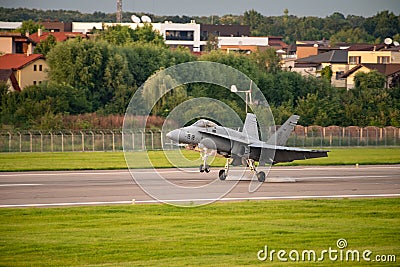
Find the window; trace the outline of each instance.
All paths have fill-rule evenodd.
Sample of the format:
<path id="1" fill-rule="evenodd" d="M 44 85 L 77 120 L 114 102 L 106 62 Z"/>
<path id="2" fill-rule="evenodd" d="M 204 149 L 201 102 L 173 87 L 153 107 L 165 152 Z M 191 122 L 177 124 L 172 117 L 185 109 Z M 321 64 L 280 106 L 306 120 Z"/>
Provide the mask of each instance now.
<path id="1" fill-rule="evenodd" d="M 378 56 L 377 59 L 377 63 L 380 64 L 385 64 L 390 63 L 390 57 L 388 56 Z"/>
<path id="2" fill-rule="evenodd" d="M 342 80 L 344 79 L 340 77 L 344 74 L 344 71 L 337 71 L 336 74 L 336 80 Z"/>
<path id="3" fill-rule="evenodd" d="M 349 64 L 361 64 L 361 56 L 349 56 Z"/>
<path id="4" fill-rule="evenodd" d="M 37 71 L 37 65 L 34 65 L 33 67 L 33 71 Z"/>
<path id="5" fill-rule="evenodd" d="M 194 31 L 179 31 L 167 30 L 166 33 L 166 40 L 176 40 L 193 41 L 194 39 Z"/>
<path id="6" fill-rule="evenodd" d="M 36 85 L 37 83 L 37 81 L 33 81 L 33 85 Z"/>
<path id="7" fill-rule="evenodd" d="M 15 42 L 15 53 L 19 54 L 24 53 L 23 48 L 23 43 L 21 42 Z"/>
<path id="8" fill-rule="evenodd" d="M 39 83 L 39 85 L 43 82 L 41 81 L 37 82 Z"/>
<path id="9" fill-rule="evenodd" d="M 44 70 L 42 69 L 42 65 L 39 65 L 39 71 L 40 71 Z"/>
<path id="10" fill-rule="evenodd" d="M 208 31 L 203 31 L 201 34 L 200 39 L 201 41 L 205 41 L 208 40 Z"/>

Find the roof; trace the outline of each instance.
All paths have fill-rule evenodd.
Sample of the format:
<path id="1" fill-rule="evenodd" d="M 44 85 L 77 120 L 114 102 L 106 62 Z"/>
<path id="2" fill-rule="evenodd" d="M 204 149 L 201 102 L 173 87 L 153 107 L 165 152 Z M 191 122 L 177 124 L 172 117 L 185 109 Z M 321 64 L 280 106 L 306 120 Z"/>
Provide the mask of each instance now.
<path id="1" fill-rule="evenodd" d="M 6 82 L 10 77 L 10 75 L 14 72 L 10 69 L 0 69 L 0 81 L 2 81 Z"/>
<path id="2" fill-rule="evenodd" d="M 0 32 L 0 37 L 8 37 L 13 38 L 13 40 L 20 42 L 32 42 L 32 39 L 31 39 L 27 36 L 24 34 L 17 32 Z"/>
<path id="3" fill-rule="evenodd" d="M 21 89 L 19 86 L 18 81 L 17 81 L 13 72 L 12 69 L 0 69 L 0 81 L 5 82 L 6 82 L 9 80 L 10 80 L 13 87 L 15 91 L 21 91 Z"/>
<path id="4" fill-rule="evenodd" d="M 3 37 L 27 37 L 23 34 L 18 32 L 0 32 L 0 36 Z"/>
<path id="5" fill-rule="evenodd" d="M 281 48 L 287 48 L 288 46 L 287 44 L 280 40 L 273 40 L 269 39 L 272 37 L 267 37 L 269 38 L 268 40 L 268 44 L 271 46 Z"/>
<path id="6" fill-rule="evenodd" d="M 368 63 L 364 63 L 356 66 L 351 69 L 343 74 L 340 78 L 346 78 L 358 70 L 362 67 L 363 67 L 367 68 L 371 70 L 375 70 L 385 75 L 386 76 L 390 76 L 392 75 L 400 72 L 400 64 L 378 64 Z"/>
<path id="7" fill-rule="evenodd" d="M 57 39 L 55 40 L 59 42 L 64 41 L 70 38 L 75 38 L 73 37 L 81 36 L 82 38 L 86 38 L 86 35 L 79 32 L 42 32 L 40 36 L 39 35 L 38 31 L 37 33 L 31 34 L 30 37 L 34 42 L 38 43 L 46 39 L 50 35 L 52 35 Z"/>
<path id="8" fill-rule="evenodd" d="M 307 68 L 314 67 L 314 68 L 318 67 L 319 63 L 295 63 L 294 66 L 296 68 Z"/>
<path id="9" fill-rule="evenodd" d="M 28 56 L 25 54 L 6 54 L 2 56 L 0 56 L 0 69 L 11 69 L 15 70 L 16 69 L 20 69 L 29 64 L 39 59 L 44 59 L 44 56 L 41 54 L 32 54 Z"/>
<path id="10" fill-rule="evenodd" d="M 8 22 L 0 21 L 0 29 L 6 29 L 11 30 L 16 29 L 20 27 L 21 27 L 22 23 L 23 22 Z"/>
<path id="11" fill-rule="evenodd" d="M 385 48 L 387 49 L 382 49 L 382 51 L 400 51 L 400 46 L 392 46 L 394 47 Z"/>
<path id="12" fill-rule="evenodd" d="M 296 60 L 296 63 L 347 63 L 347 57 L 348 53 L 347 50 L 334 50 L 327 52 L 316 55 L 311 56 L 304 58 L 303 58 Z"/>
<path id="13" fill-rule="evenodd" d="M 327 40 L 323 39 L 324 40 L 316 40 L 306 41 L 302 41 L 300 40 L 296 41 L 296 45 L 303 46 L 313 46 L 317 45 L 318 47 L 323 46 L 329 46 L 330 42 L 331 41 Z"/>
<path id="14" fill-rule="evenodd" d="M 372 45 L 374 44 L 352 44 L 348 49 L 348 51 L 378 51 L 386 47 L 385 46 L 384 44 Z"/>

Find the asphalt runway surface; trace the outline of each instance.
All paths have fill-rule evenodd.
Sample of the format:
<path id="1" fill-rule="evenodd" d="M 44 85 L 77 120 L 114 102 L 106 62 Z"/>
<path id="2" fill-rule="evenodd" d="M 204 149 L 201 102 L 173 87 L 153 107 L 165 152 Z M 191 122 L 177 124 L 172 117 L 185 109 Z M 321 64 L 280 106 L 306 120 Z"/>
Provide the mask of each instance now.
<path id="1" fill-rule="evenodd" d="M 272 167 L 266 182 L 261 184 L 256 181 L 243 180 L 238 182 L 234 176 L 231 180 L 221 181 L 217 178 L 219 169 L 214 167 L 210 173 L 199 173 L 197 169 L 187 169 L 183 172 L 177 169 L 160 169 L 156 171 L 165 179 L 161 181 L 153 170 L 135 170 L 134 176 L 140 180 L 134 180 L 128 170 L 96 171 L 64 171 L 42 172 L 8 172 L 0 173 L 0 207 L 46 207 L 91 205 L 131 204 L 133 199 L 136 204 L 157 203 L 161 200 L 172 204 L 177 203 L 208 203 L 216 201 L 267 200 L 281 199 L 342 198 L 400 197 L 400 165 L 382 165 L 380 166 L 344 166 L 310 167 Z M 162 198 L 154 198 L 142 190 L 143 181 L 147 182 L 146 186 L 154 187 L 157 194 L 162 194 Z M 230 192 L 222 195 L 217 194 L 230 187 Z M 173 187 L 179 187 L 177 191 L 169 189 Z"/>

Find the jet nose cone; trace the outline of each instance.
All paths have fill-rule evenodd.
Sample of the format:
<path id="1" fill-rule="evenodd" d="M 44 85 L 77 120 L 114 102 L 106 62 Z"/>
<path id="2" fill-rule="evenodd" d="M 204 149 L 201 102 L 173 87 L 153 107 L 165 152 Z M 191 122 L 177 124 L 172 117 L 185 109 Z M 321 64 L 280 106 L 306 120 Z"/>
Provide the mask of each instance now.
<path id="1" fill-rule="evenodd" d="M 177 129 L 172 131 L 171 131 L 166 134 L 166 137 L 170 139 L 170 140 L 177 141 L 178 143 L 179 139 L 179 130 Z"/>

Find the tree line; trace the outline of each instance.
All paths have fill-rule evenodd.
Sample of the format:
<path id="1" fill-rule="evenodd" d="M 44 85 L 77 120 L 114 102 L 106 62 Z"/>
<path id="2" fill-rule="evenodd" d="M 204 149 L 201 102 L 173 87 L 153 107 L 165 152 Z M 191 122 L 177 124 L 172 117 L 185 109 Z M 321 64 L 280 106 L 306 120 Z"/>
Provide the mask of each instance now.
<path id="1" fill-rule="evenodd" d="M 260 89 L 269 103 L 277 124 L 281 124 L 291 115 L 295 113 L 301 116 L 300 125 L 379 126 L 400 126 L 400 90 L 399 83 L 393 83 L 391 88 L 385 89 L 385 77 L 378 72 L 362 73 L 356 76 L 355 89 L 349 90 L 331 87 L 329 75 L 324 75 L 320 78 L 304 77 L 297 73 L 280 69 L 280 60 L 273 48 L 246 55 L 238 53 L 227 53 L 215 50 L 196 57 L 186 48 L 169 49 L 164 43 L 161 36 L 149 25 L 133 30 L 127 27 L 119 26 L 110 27 L 104 31 L 97 32 L 91 39 L 74 38 L 60 43 L 54 43 L 51 39 L 48 45 L 43 45 L 48 51 L 46 57 L 49 66 L 48 73 L 48 82 L 26 88 L 21 92 L 9 92 L 6 84 L 0 85 L 0 120 L 3 129 L 60 129 L 64 127 L 63 118 L 70 115 L 94 113 L 98 115 L 123 114 L 134 92 L 151 76 L 161 70 L 177 64 L 198 60 L 217 62 L 236 68 L 251 78 Z M 229 90 L 221 90 L 215 85 L 194 83 L 182 86 L 165 95 L 153 108 L 152 115 L 166 117 L 175 106 L 188 99 L 205 96 L 223 101 L 244 118 L 245 103 Z M 87 128 L 93 127 L 88 123 Z"/>
<path id="2" fill-rule="evenodd" d="M 333 43 L 345 42 L 350 43 L 382 43 L 384 38 L 390 37 L 397 41 L 400 41 L 400 17 L 392 12 L 388 11 L 382 11 L 371 17 L 366 17 L 354 15 L 345 16 L 337 11 L 332 14 L 323 18 L 314 16 L 300 17 L 291 14 L 286 8 L 281 16 L 265 16 L 255 10 L 244 11 L 243 15 L 235 15 L 229 14 L 221 16 L 214 15 L 210 16 L 161 16 L 145 13 L 123 12 L 123 22 L 130 22 L 131 15 L 136 15 L 140 16 L 145 15 L 151 17 L 153 22 L 158 22 L 171 21 L 175 23 L 189 23 L 192 19 L 201 24 L 231 24 L 250 25 L 251 33 L 252 36 L 283 36 L 286 43 L 292 43 L 298 40 L 320 40 L 325 39 L 329 40 Z M 8 8 L 0 7 L 0 16 L 3 21 L 21 21 L 32 20 L 36 22 L 51 20 L 55 20 L 67 22 L 77 21 L 86 22 L 115 22 L 116 14 L 114 13 L 95 12 L 90 14 L 77 11 L 65 10 L 44 10 L 21 8 Z"/>

